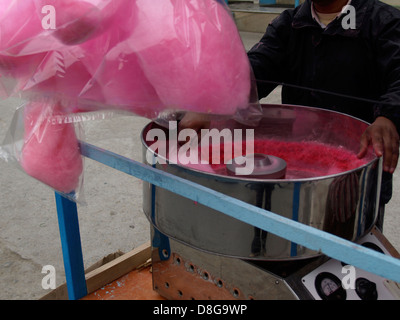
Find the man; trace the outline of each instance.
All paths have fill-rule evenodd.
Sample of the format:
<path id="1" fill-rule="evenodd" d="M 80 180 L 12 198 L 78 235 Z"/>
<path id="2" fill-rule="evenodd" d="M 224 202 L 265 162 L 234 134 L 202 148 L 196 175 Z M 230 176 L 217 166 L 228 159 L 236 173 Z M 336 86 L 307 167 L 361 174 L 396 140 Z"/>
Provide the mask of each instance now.
<path id="1" fill-rule="evenodd" d="M 318 107 L 342 112 L 364 120 L 371 124 L 360 139 L 360 148 L 359 157 L 364 157 L 370 144 L 378 156 L 383 158 L 384 175 L 382 187 L 381 212 L 377 225 L 382 230 L 384 205 L 389 201 L 392 195 L 392 175 L 396 168 L 399 156 L 400 100 L 400 11 L 376 0 L 307 0 L 295 9 L 286 10 L 270 24 L 261 40 L 250 50 L 248 54 L 257 82 L 258 95 L 260 99 L 266 96 L 276 87 L 276 83 L 286 83 L 282 89 L 282 103 Z M 198 129 L 207 125 L 207 117 L 189 114 L 181 122 L 180 126 Z M 354 10 L 341 10 L 347 5 L 351 5 Z"/>

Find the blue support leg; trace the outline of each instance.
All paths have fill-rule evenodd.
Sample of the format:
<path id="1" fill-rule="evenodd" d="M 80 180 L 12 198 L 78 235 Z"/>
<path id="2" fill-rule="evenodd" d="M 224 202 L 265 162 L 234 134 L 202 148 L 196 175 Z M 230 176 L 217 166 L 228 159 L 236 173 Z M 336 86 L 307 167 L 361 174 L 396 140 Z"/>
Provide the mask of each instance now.
<path id="1" fill-rule="evenodd" d="M 55 194 L 56 200 L 59 228 L 63 254 L 64 264 L 69 300 L 77 300 L 87 295 L 87 291 L 83 259 L 79 228 L 78 213 L 76 203 L 71 201 L 57 193 Z"/>

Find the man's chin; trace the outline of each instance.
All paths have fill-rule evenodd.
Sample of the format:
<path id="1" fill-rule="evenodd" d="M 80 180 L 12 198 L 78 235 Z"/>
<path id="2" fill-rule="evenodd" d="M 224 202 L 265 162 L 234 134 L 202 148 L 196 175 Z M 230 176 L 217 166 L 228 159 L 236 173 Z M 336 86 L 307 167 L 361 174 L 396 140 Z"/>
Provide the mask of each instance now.
<path id="1" fill-rule="evenodd" d="M 312 2 L 320 6 L 327 6 L 337 1 L 335 0 L 313 0 Z"/>

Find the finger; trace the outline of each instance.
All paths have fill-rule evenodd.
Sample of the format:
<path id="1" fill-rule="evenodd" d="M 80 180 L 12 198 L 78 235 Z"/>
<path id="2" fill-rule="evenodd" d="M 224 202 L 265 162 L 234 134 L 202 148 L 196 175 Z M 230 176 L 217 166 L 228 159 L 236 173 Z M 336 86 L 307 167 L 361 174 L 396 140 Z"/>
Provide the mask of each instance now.
<path id="1" fill-rule="evenodd" d="M 373 149 L 375 153 L 378 157 L 382 157 L 384 154 L 385 146 L 383 137 L 379 134 L 374 134 L 372 137 L 371 141 Z M 390 152 L 391 154 L 391 151 Z"/>
<path id="2" fill-rule="evenodd" d="M 193 130 L 193 120 L 189 118 L 186 117 L 185 119 L 185 117 L 181 119 L 178 124 L 178 131 L 185 130 L 183 129 L 192 128 Z"/>
<path id="3" fill-rule="evenodd" d="M 386 133 L 383 135 L 376 135 L 372 140 L 372 144 L 375 152 L 378 157 L 383 156 L 383 171 L 391 173 L 394 173 L 398 163 L 399 157 L 399 142 L 397 137 L 393 137 L 390 133 Z"/>
<path id="4" fill-rule="evenodd" d="M 189 129 L 189 128 L 194 130 L 198 132 L 202 129 L 205 129 L 209 127 L 209 120 L 203 116 L 191 113 L 188 113 L 181 119 L 178 126 L 178 130 Z"/>
<path id="5" fill-rule="evenodd" d="M 178 133 L 185 131 L 186 137 L 185 141 L 179 140 L 180 145 L 188 142 L 200 139 L 202 129 L 208 128 L 210 124 L 209 120 L 204 115 L 193 113 L 187 113 L 180 121 L 178 127 Z"/>
<path id="6" fill-rule="evenodd" d="M 392 145 L 392 155 L 389 172 L 392 174 L 393 174 L 397 166 L 399 158 L 399 144 L 398 139 L 394 138 Z"/>
<path id="7" fill-rule="evenodd" d="M 195 126 L 188 122 L 185 122 L 183 125 L 178 127 L 178 133 L 179 131 L 178 137 L 178 141 L 179 145 L 183 145 L 189 142 L 194 140 L 192 139 L 198 139 L 199 130 L 201 130 L 199 128 Z"/>
<path id="8" fill-rule="evenodd" d="M 399 157 L 398 153 L 397 155 L 392 157 L 392 159 L 389 171 L 392 175 L 395 171 L 396 170 L 399 158 Z"/>
<path id="9" fill-rule="evenodd" d="M 383 156 L 383 170 L 386 172 L 393 173 L 397 165 L 399 155 L 398 144 L 398 139 L 397 135 L 393 135 L 391 131 L 385 131 L 382 138 L 383 142 L 384 155 Z"/>
<path id="10" fill-rule="evenodd" d="M 367 154 L 368 148 L 371 140 L 368 134 L 366 133 L 364 133 L 361 138 L 360 145 L 360 149 L 358 155 L 357 153 L 357 157 L 361 159 L 362 158 Z"/>
<path id="11" fill-rule="evenodd" d="M 392 146 L 393 152 L 392 164 L 391 167 L 390 172 L 393 174 L 398 164 L 399 158 L 399 152 L 400 154 L 399 145 L 399 135 L 397 131 L 397 129 L 394 129 L 392 140 L 393 148 Z"/>

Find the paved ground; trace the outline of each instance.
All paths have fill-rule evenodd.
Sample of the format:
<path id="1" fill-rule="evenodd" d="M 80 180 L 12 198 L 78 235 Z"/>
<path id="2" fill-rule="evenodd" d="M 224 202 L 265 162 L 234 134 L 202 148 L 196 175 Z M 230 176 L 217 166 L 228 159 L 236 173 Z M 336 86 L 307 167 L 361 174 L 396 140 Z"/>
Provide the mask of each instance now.
<path id="1" fill-rule="evenodd" d="M 43 265 L 51 265 L 55 267 L 57 278 L 57 286 L 62 284 L 65 280 L 54 198 L 52 190 L 29 177 L 19 170 L 1 160 L 0 163 L 0 299 L 38 299 L 47 293 L 41 286 Z M 149 240 L 149 224 L 142 211 L 142 200 L 141 181 L 89 160 L 86 161 L 84 190 L 87 206 L 79 206 L 79 215 L 84 258 L 87 267 L 109 254 L 119 250 L 126 252 Z M 141 152 L 140 131 L 150 121 L 136 117 L 123 117 L 94 123 L 86 123 L 85 128 L 87 141 L 104 148 L 132 158 L 141 162 Z M 399 223 L 399 193 L 395 191 L 395 196 L 388 208 L 384 229 L 386 235 L 396 248 L 400 250 Z M 16 108 L 22 101 L 11 99 L 0 103 L 0 141 L 4 137 Z M 245 46 L 248 48 L 258 41 L 260 34 L 242 33 Z M 279 103 L 279 89 L 267 101 Z M 396 173 L 395 180 L 395 190 L 398 190 L 399 179 Z"/>

